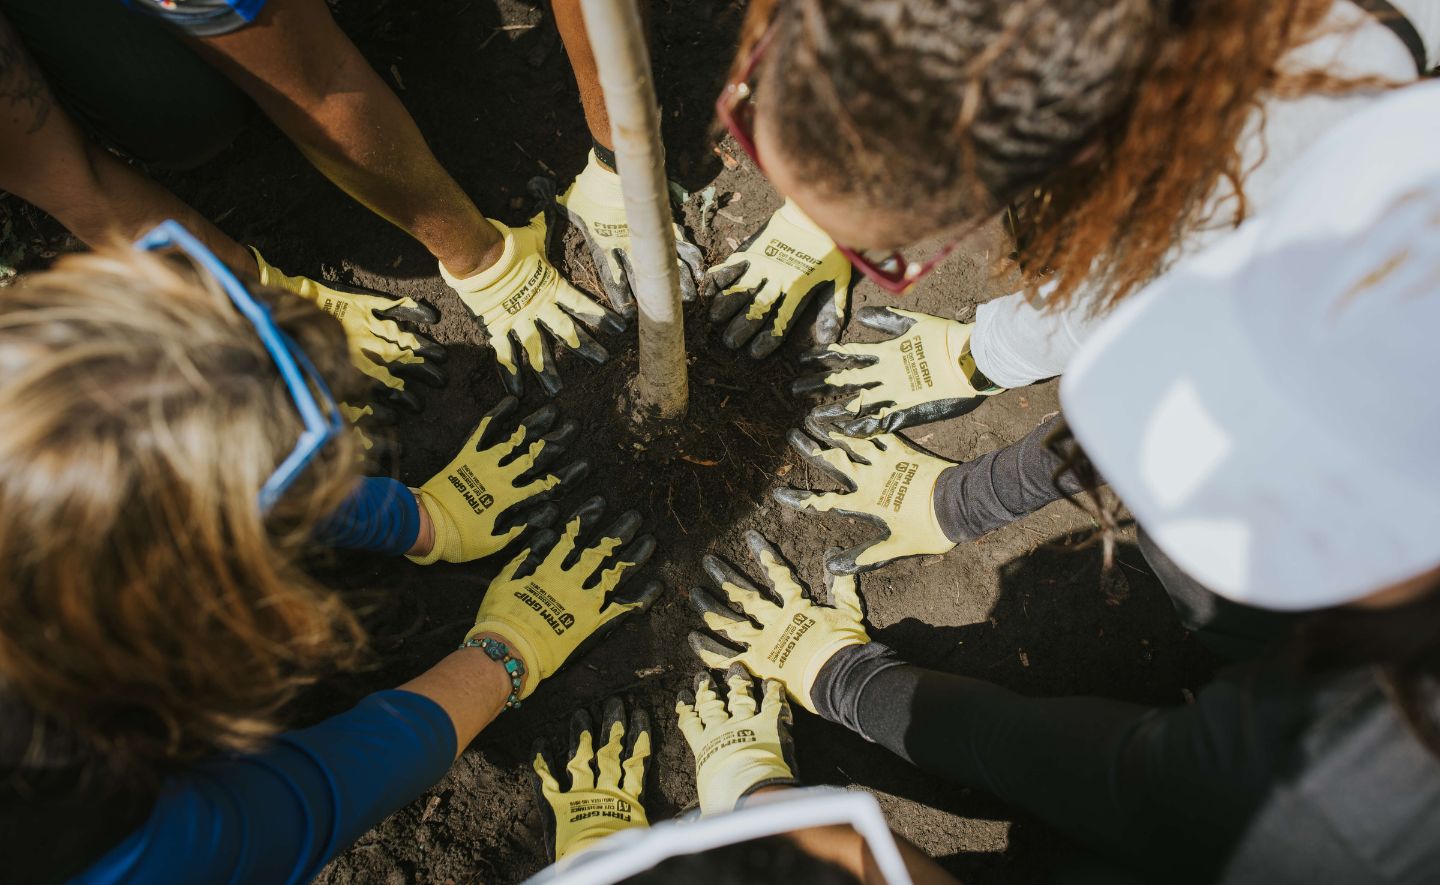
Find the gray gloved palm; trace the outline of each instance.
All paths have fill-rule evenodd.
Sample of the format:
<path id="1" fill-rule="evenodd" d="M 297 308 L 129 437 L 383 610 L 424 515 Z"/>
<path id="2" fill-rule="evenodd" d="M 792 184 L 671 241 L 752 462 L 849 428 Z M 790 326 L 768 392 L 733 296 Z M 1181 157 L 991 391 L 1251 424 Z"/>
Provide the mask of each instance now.
<path id="1" fill-rule="evenodd" d="M 857 312 L 857 319 L 867 327 L 891 334 L 891 339 L 871 344 L 857 343 L 833 344 L 801 356 L 802 364 L 824 367 L 827 371 L 798 379 L 793 385 L 794 393 L 831 393 L 847 395 L 847 399 L 819 407 L 811 414 L 823 424 L 832 425 L 848 436 L 866 437 L 963 415 L 980 405 L 986 398 L 1003 390 L 989 382 L 976 368 L 968 346 L 973 325 L 921 313 L 885 307 L 866 307 Z"/>
<path id="2" fill-rule="evenodd" d="M 835 512 L 870 523 L 882 532 L 876 539 L 826 557 L 826 566 L 832 573 L 848 575 L 870 570 L 893 560 L 909 556 L 946 553 L 957 545 L 945 533 L 934 510 L 934 494 L 940 475 L 956 463 L 918 449 L 901 435 L 886 434 L 867 439 L 848 438 L 832 431 L 824 435 L 832 447 L 824 448 L 804 432 L 793 430 L 787 438 L 808 464 L 845 487 L 843 492 L 819 492 L 790 488 L 777 488 L 772 496 L 781 503 L 804 512 Z"/>

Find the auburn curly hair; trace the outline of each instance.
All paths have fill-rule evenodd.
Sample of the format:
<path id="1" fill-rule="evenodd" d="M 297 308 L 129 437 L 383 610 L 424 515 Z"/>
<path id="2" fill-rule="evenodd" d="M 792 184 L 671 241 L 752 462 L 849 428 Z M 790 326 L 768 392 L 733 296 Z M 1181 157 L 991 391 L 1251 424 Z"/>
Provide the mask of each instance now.
<path id="1" fill-rule="evenodd" d="M 258 511 L 257 490 L 288 453 L 303 429 L 284 384 L 255 332 L 212 279 L 175 258 L 122 247 L 71 257 L 0 292 L 0 697 L 31 723 L 23 770 L 60 764 L 93 770 L 106 780 L 149 781 L 212 752 L 250 750 L 276 730 L 276 711 L 317 675 L 354 660 L 364 641 L 354 617 L 342 600 L 303 575 L 294 562 L 315 521 L 334 510 L 358 481 L 355 444 L 346 433 L 305 472 L 267 519 Z M 340 325 L 302 299 L 261 291 L 280 323 L 343 397 L 354 384 Z"/>
<path id="2" fill-rule="evenodd" d="M 1228 181 L 1240 200 L 1237 222 L 1245 216 L 1240 138 L 1267 95 L 1354 89 L 1357 83 L 1283 69 L 1282 58 L 1291 48 L 1321 33 L 1333 0 L 816 0 L 752 2 L 742 37 L 751 46 L 768 27 L 775 30 L 758 74 L 763 113 L 769 114 L 788 163 L 828 196 L 850 197 L 876 209 L 902 207 L 935 232 L 956 228 L 1012 206 L 1021 260 L 1032 273 L 1032 286 L 1052 275 L 1058 287 L 1046 300 L 1054 308 L 1065 304 L 1079 291 L 1097 292 L 1095 308 L 1110 306 L 1162 271 L 1175 243 L 1204 218 L 1216 186 Z"/>

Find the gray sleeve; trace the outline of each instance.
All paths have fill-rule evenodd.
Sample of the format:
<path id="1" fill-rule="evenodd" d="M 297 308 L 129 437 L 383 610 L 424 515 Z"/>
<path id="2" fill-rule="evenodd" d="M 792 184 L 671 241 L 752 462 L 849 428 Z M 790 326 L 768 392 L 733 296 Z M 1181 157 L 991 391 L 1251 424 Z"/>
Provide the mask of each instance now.
<path id="1" fill-rule="evenodd" d="M 1078 482 L 1068 473 L 1060 479 L 1058 488 L 1054 477 L 1061 461 L 1043 445 L 1059 419 L 1055 417 L 1046 421 L 1018 442 L 951 468 L 941 474 L 936 485 L 933 501 L 935 512 L 942 529 L 949 539 L 958 543 L 974 539 L 1017 520 L 1062 497 L 1061 489 L 1072 494 L 1081 490 Z"/>

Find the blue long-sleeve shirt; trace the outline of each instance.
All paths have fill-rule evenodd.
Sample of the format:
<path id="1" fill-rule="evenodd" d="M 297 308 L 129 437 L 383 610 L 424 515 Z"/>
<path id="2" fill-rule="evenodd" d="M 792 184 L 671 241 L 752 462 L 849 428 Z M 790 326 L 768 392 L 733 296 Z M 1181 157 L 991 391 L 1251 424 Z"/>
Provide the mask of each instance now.
<path id="1" fill-rule="evenodd" d="M 297 883 L 311 880 L 329 860 L 390 814 L 420 795 L 447 771 L 457 751 L 452 720 L 436 702 L 411 692 L 397 690 L 374 693 L 350 710 L 310 728 L 283 733 L 262 753 L 210 761 L 169 780 L 163 787 L 146 822 L 75 879 L 74 883 Z"/>

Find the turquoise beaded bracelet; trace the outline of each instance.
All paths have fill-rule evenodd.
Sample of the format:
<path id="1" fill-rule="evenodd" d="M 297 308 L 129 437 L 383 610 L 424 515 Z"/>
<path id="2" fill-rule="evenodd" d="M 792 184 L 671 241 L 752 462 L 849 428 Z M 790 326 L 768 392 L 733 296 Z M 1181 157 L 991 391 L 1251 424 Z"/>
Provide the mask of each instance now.
<path id="1" fill-rule="evenodd" d="M 468 637 L 459 648 L 479 648 L 491 659 L 502 664 L 510 679 L 512 690 L 505 703 L 505 709 L 518 709 L 521 705 L 520 694 L 522 678 L 527 672 L 524 664 L 513 656 L 505 643 L 489 637 L 483 638 Z"/>

